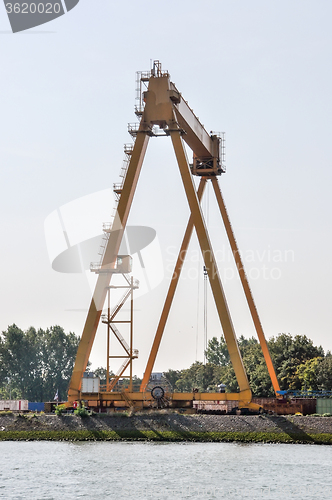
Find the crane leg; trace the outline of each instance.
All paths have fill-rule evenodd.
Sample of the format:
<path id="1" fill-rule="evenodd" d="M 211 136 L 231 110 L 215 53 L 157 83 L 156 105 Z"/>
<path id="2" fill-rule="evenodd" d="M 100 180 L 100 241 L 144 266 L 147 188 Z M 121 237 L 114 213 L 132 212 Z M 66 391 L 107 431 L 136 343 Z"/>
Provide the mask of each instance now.
<path id="1" fill-rule="evenodd" d="M 102 266 L 111 266 L 116 260 L 127 221 L 142 165 L 149 139 L 149 133 L 143 129 L 138 132 L 131 157 L 118 206 L 103 259 Z M 77 352 L 73 371 L 68 391 L 68 402 L 74 401 L 78 398 L 81 385 L 81 381 L 88 362 L 96 332 L 98 327 L 109 284 L 111 279 L 111 273 L 100 273 L 98 277 L 94 292 Z"/>
<path id="2" fill-rule="evenodd" d="M 231 360 L 240 390 L 245 392 L 251 395 L 251 391 L 237 342 L 233 325 L 221 282 L 211 242 L 207 231 L 191 174 L 188 161 L 182 140 L 181 131 L 172 129 L 170 133 L 181 175 L 199 242 L 202 253 L 205 266 L 207 270 L 212 291 L 227 345 Z"/>
<path id="3" fill-rule="evenodd" d="M 279 384 L 276 375 L 262 326 L 254 300 L 247 278 L 241 257 L 225 205 L 217 178 L 213 176 L 212 183 L 219 208 L 224 224 L 231 248 L 239 275 L 255 327 L 266 363 L 275 393 L 280 390 Z"/>

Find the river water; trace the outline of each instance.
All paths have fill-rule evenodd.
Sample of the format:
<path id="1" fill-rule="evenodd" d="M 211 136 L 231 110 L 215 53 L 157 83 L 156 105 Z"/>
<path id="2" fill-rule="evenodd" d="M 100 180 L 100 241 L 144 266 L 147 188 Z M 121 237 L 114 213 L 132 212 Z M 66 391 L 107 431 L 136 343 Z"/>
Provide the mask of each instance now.
<path id="1" fill-rule="evenodd" d="M 233 499 L 314 500 L 332 499 L 332 446 L 272 444 L 202 443 L 107 442 L 0 442 L 1 467 L 0 472 L 0 499 L 17 499 L 50 500 L 80 498 L 107 499 L 211 499 Z"/>

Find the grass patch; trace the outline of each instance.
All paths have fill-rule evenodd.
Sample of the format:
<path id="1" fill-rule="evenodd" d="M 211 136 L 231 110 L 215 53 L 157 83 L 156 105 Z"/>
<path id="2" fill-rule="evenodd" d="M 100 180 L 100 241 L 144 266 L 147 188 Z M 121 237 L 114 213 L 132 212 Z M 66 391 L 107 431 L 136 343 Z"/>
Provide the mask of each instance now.
<path id="1" fill-rule="evenodd" d="M 195 432 L 165 431 L 161 432 L 150 430 L 146 431 L 130 430 L 102 430 L 48 431 L 34 431 L 4 431 L 0 432 L 0 440 L 13 441 L 17 441 L 21 440 L 28 441 L 34 440 L 63 441 L 117 441 L 122 440 L 141 441 L 146 440 L 150 441 L 179 442 L 183 441 L 200 442 L 216 442 L 273 443 L 293 443 L 332 444 L 332 434 L 306 434 L 306 437 L 298 434 L 275 433 L 261 432 Z"/>

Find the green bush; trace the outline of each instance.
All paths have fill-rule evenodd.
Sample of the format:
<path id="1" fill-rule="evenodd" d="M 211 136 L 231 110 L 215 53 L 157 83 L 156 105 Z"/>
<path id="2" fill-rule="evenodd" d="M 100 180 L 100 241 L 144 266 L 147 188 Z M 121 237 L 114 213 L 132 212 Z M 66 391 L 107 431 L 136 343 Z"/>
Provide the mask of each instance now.
<path id="1" fill-rule="evenodd" d="M 89 416 L 89 413 L 87 409 L 83 406 L 84 407 L 79 407 L 74 410 L 74 414 L 81 417 L 85 417 Z"/>
<path id="2" fill-rule="evenodd" d="M 57 416 L 61 416 L 64 411 L 66 410 L 66 406 L 63 404 L 61 405 L 57 405 L 55 408 L 55 413 Z"/>

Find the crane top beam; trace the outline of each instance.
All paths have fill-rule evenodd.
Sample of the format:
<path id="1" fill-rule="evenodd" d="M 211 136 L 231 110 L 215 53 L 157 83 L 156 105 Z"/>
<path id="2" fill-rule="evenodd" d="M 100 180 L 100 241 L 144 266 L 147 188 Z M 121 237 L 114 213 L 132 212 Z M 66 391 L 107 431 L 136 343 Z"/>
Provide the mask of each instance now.
<path id="1" fill-rule="evenodd" d="M 219 151 L 216 136 L 210 136 L 193 111 L 178 91 L 173 83 L 171 81 L 171 92 L 170 97 L 173 102 L 173 107 L 179 124 L 185 133 L 183 138 L 188 145 L 198 157 L 218 156 Z M 174 95 L 179 95 L 179 99 L 178 102 L 171 98 Z"/>
<path id="2" fill-rule="evenodd" d="M 148 90 L 143 93 L 143 99 L 145 106 L 142 120 L 146 128 L 152 129 L 154 125 L 158 126 L 168 134 L 175 128 L 180 128 L 182 132 L 184 140 L 192 150 L 194 155 L 194 168 L 192 172 L 195 175 L 218 175 L 225 171 L 222 165 L 222 156 L 221 152 L 222 142 L 222 138 L 217 134 L 209 134 L 182 96 L 176 87 L 171 81 L 168 72 L 158 73 L 152 70 L 148 85 Z M 196 163 L 199 168 L 195 170 Z"/>

